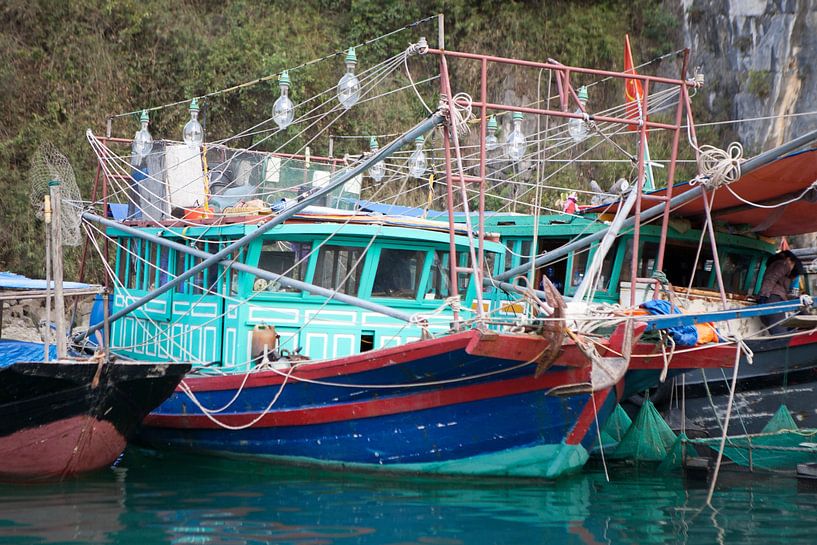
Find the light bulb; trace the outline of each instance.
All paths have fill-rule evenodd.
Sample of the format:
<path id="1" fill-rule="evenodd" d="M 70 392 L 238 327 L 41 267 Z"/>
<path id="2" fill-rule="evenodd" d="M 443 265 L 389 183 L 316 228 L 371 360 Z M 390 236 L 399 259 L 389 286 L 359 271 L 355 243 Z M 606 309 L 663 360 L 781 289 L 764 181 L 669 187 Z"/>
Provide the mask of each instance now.
<path id="1" fill-rule="evenodd" d="M 489 153 L 495 150 L 499 147 L 499 141 L 496 135 L 497 127 L 497 123 L 496 119 L 494 115 L 492 115 L 489 120 L 487 124 L 487 132 L 485 141 L 486 149 Z"/>
<path id="2" fill-rule="evenodd" d="M 183 132 L 183 140 L 188 146 L 197 147 L 201 145 L 203 141 L 203 129 L 198 119 L 199 108 L 197 99 L 194 98 L 191 102 L 189 109 L 191 118 L 184 127 Z"/>
<path id="3" fill-rule="evenodd" d="M 288 96 L 288 91 L 290 84 L 290 80 L 288 75 L 288 71 L 283 71 L 279 79 L 280 96 L 275 102 L 273 108 L 273 119 L 282 131 L 292 123 L 294 117 L 294 106 L 291 100 Z"/>
<path id="4" fill-rule="evenodd" d="M 360 83 L 354 72 L 357 61 L 355 50 L 352 46 L 348 52 L 345 60 L 346 66 L 346 72 L 339 81 L 337 87 L 337 97 L 341 104 L 348 110 L 359 101 L 360 93 Z"/>
<path id="5" fill-rule="evenodd" d="M 588 136 L 588 128 L 586 122 L 581 118 L 571 118 L 568 122 L 568 130 L 571 137 L 577 143 L 582 141 Z M 578 95 L 579 101 L 583 107 L 586 106 L 588 95 L 586 87 L 582 86 L 579 90 Z M 574 113 L 581 115 L 585 115 L 581 108 L 577 108 Z"/>
<path id="6" fill-rule="evenodd" d="M 422 178 L 427 168 L 427 159 L 423 150 L 424 138 L 422 135 L 415 138 L 415 150 L 411 155 L 408 160 L 409 174 L 415 178 Z"/>
<path id="7" fill-rule="evenodd" d="M 368 175 L 374 180 L 379 182 L 384 177 L 385 171 L 385 166 L 382 160 L 372 165 L 368 170 Z M 375 137 L 373 135 L 370 139 L 370 149 L 373 155 L 379 150 L 379 146 Z"/>
<path id="8" fill-rule="evenodd" d="M 149 117 L 147 111 L 148 110 L 143 110 L 140 119 L 141 126 L 140 130 L 135 133 L 133 144 L 133 150 L 139 162 L 151 152 L 153 144 L 152 136 L 148 130 Z"/>
<path id="9" fill-rule="evenodd" d="M 514 161 L 517 162 L 521 160 L 525 154 L 526 148 L 527 147 L 526 138 L 521 128 L 521 124 L 524 117 L 521 112 L 515 112 L 513 115 L 513 130 L 508 136 L 506 142 L 508 156 Z"/>

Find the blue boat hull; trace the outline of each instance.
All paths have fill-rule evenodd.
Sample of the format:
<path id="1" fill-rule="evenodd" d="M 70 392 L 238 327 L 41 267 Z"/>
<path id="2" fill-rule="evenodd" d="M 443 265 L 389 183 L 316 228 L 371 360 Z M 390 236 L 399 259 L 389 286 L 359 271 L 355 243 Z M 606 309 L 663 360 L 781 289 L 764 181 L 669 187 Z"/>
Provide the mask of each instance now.
<path id="1" fill-rule="evenodd" d="M 216 376 L 189 378 L 186 382 L 195 400 L 179 390 L 147 419 L 138 440 L 149 446 L 266 458 L 278 461 L 394 471 L 554 478 L 582 467 L 587 459 L 587 450 L 596 438 L 596 420 L 602 426 L 616 404 L 610 390 L 559 398 L 546 393 L 555 386 L 586 381 L 589 367 L 562 366 L 556 363 L 535 379 L 533 359 L 542 351 L 534 348 L 532 358 L 505 345 L 487 353 L 479 347 L 480 332 L 469 332 L 453 336 L 442 344 L 434 340 L 415 343 L 415 347 L 382 350 L 342 361 L 306 365 L 296 370 L 255 372 L 250 376 Z M 223 410 L 206 415 L 200 407 Z M 506 347 L 511 358 L 498 356 Z"/>

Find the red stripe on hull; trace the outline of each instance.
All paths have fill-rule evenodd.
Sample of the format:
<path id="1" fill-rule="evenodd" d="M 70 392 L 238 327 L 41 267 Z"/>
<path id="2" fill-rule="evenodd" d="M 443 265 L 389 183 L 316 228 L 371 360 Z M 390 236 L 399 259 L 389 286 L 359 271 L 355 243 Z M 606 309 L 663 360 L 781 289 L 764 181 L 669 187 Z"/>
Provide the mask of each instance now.
<path id="1" fill-rule="evenodd" d="M 589 381 L 589 369 L 577 370 L 572 369 L 564 372 L 551 372 L 538 378 L 527 377 L 510 380 L 414 394 L 369 401 L 314 408 L 286 410 L 271 412 L 262 417 L 253 427 L 255 428 L 317 424 L 403 413 L 518 394 L 547 389 L 564 384 Z M 171 428 L 206 429 L 220 428 L 219 424 L 212 422 L 206 415 L 173 415 L 151 414 L 143 422 L 147 426 Z M 235 415 L 219 414 L 217 419 L 222 423 L 234 426 L 242 426 L 258 417 L 256 412 Z"/>
<path id="2" fill-rule="evenodd" d="M 8 480 L 35 480 L 60 478 L 109 466 L 122 452 L 126 445 L 126 441 L 110 422 L 97 420 L 92 417 L 85 415 L 68 418 L 33 428 L 22 430 L 0 439 L 0 478 Z"/>
<path id="3" fill-rule="evenodd" d="M 414 342 L 402 346 L 380 349 L 330 361 L 310 363 L 297 369 L 292 373 L 291 380 L 301 377 L 314 380 L 344 376 L 401 364 L 460 350 L 472 355 L 487 357 L 499 357 L 507 360 L 523 362 L 534 360 L 547 347 L 547 341 L 533 335 L 517 335 L 472 330 L 440 338 Z M 194 392 L 238 389 L 243 386 L 248 388 L 282 384 L 283 378 L 278 372 L 254 372 L 248 378 L 244 373 L 218 377 L 187 377 L 184 383 Z M 585 368 L 588 364 L 586 359 L 570 360 L 565 363 L 558 361 L 557 365 Z"/>

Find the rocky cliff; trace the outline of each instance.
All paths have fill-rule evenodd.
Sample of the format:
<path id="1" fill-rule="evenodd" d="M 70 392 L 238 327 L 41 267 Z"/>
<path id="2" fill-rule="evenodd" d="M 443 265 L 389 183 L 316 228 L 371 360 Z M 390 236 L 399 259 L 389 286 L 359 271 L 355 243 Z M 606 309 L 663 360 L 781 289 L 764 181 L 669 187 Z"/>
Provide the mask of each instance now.
<path id="1" fill-rule="evenodd" d="M 704 99 L 696 105 L 705 108 L 710 119 L 763 119 L 731 125 L 734 136 L 751 153 L 770 148 L 817 127 L 817 115 L 790 115 L 817 111 L 817 76 L 814 69 L 817 57 L 817 0 L 681 0 L 677 7 L 681 19 L 684 42 L 692 50 L 691 67 L 701 66 L 707 80 Z"/>

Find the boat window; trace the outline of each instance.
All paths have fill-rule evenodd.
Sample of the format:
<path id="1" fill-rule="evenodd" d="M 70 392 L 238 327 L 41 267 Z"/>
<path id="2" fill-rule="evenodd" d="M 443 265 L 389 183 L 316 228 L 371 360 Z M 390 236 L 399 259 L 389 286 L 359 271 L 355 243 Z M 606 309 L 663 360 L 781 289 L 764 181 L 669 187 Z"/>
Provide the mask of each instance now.
<path id="1" fill-rule="evenodd" d="M 239 286 L 238 277 L 239 277 L 238 270 L 234 268 L 230 268 L 229 288 L 225 291 L 233 295 L 237 295 L 239 290 Z M 245 249 L 240 247 L 237 262 L 242 263 L 244 262 Z M 231 253 L 228 257 L 228 259 L 232 260 L 234 256 Z"/>
<path id="2" fill-rule="evenodd" d="M 507 240 L 505 243 L 505 257 L 504 270 L 507 270 L 513 267 L 513 250 L 514 240 Z"/>
<path id="3" fill-rule="evenodd" d="M 129 289 L 136 289 L 137 285 L 137 266 L 139 245 L 139 241 L 134 239 L 128 239 L 127 248 L 127 278 L 125 286 Z"/>
<path id="4" fill-rule="evenodd" d="M 323 288 L 335 289 L 339 292 L 354 295 L 358 292 L 363 262 L 363 249 L 326 245 L 321 248 L 318 257 L 313 283 Z"/>
<path id="5" fill-rule="evenodd" d="M 644 242 L 641 246 L 641 250 L 639 254 L 637 276 L 639 278 L 650 278 L 655 267 L 656 260 L 658 249 L 658 243 L 652 242 Z M 621 265 L 619 280 L 623 282 L 631 282 L 632 250 L 633 239 L 628 239 L 626 243 L 626 247 L 623 259 Z M 665 265 L 667 264 L 667 260 L 665 260 Z"/>
<path id="6" fill-rule="evenodd" d="M 449 252 L 436 250 L 433 254 L 433 259 L 430 274 L 430 278 L 425 299 L 443 299 L 449 297 L 449 280 L 450 280 L 448 263 L 449 259 Z"/>
<path id="7" fill-rule="evenodd" d="M 159 251 L 160 253 L 159 262 L 158 279 L 158 287 L 162 286 L 168 283 L 170 274 L 170 249 L 166 247 L 161 247 Z"/>
<path id="8" fill-rule="evenodd" d="M 176 251 L 175 268 L 175 277 L 177 277 L 184 273 L 189 267 L 187 262 L 192 258 L 190 255 L 183 252 Z M 182 282 L 176 285 L 176 293 L 186 293 L 186 282 Z"/>
<path id="9" fill-rule="evenodd" d="M 426 255 L 426 251 L 421 251 L 383 248 L 380 253 L 380 257 L 372 288 L 372 296 L 389 297 L 415 299 L 417 295 Z"/>
<path id="10" fill-rule="evenodd" d="M 130 239 L 123 238 L 115 239 L 117 243 L 116 257 L 117 261 L 117 276 L 122 285 L 123 286 L 127 286 L 127 254 L 126 250 L 128 241 Z"/>
<path id="11" fill-rule="evenodd" d="M 617 253 L 614 246 L 607 254 L 603 262 L 601 272 L 596 289 L 599 291 L 605 292 L 609 290 L 610 280 L 613 270 L 616 254 Z"/>
<path id="12" fill-rule="evenodd" d="M 753 287 L 757 272 L 757 269 L 752 270 L 752 256 L 745 254 L 729 252 L 724 255 L 721 259 L 721 269 L 724 286 L 725 291 L 729 293 L 746 294 L 747 279 L 751 276 L 752 281 L 750 285 Z"/>
<path id="13" fill-rule="evenodd" d="M 495 271 L 495 262 L 497 257 L 496 253 L 484 251 L 483 272 L 483 278 L 486 279 L 493 278 Z M 483 286 L 483 293 L 490 293 L 494 290 L 494 286 Z"/>
<path id="14" fill-rule="evenodd" d="M 312 248 L 312 242 L 271 241 L 263 244 L 259 260 L 259 268 L 300 281 L 304 281 L 308 263 L 309 255 Z M 284 286 L 279 283 L 257 278 L 253 286 L 254 291 L 279 292 L 299 292 L 300 290 Z"/>
<path id="15" fill-rule="evenodd" d="M 698 250 L 698 244 L 693 242 L 673 241 L 667 245 L 664 263 L 664 271 L 670 283 L 674 286 L 684 288 L 690 286 L 690 276 L 694 267 L 695 273 L 691 284 L 692 288 L 707 288 L 709 284 L 714 265 L 710 244 L 705 242 L 701 248 L 701 254 L 696 261 Z"/>
<path id="16" fill-rule="evenodd" d="M 574 288 L 578 287 L 582 280 L 583 280 L 587 264 L 589 252 L 588 250 L 583 250 L 573 254 L 573 261 L 570 278 L 570 286 Z"/>
<path id="17" fill-rule="evenodd" d="M 208 294 L 214 295 L 218 293 L 218 284 L 220 279 L 219 272 L 219 266 L 216 264 L 208 267 L 203 271 L 204 277 L 204 281 L 202 285 L 204 287 L 208 290 Z M 215 254 L 219 252 L 221 248 L 219 243 L 215 241 L 208 241 L 205 246 L 205 251 L 210 254 Z"/>
<path id="18" fill-rule="evenodd" d="M 529 261 L 531 252 L 532 240 L 522 240 L 520 247 L 520 263 L 525 263 Z"/>
<path id="19" fill-rule="evenodd" d="M 470 281 L 471 276 L 470 272 L 464 271 L 457 271 L 457 283 L 458 293 L 463 296 L 466 292 Z M 457 259 L 459 267 L 468 268 L 470 260 L 469 252 L 457 252 Z"/>

